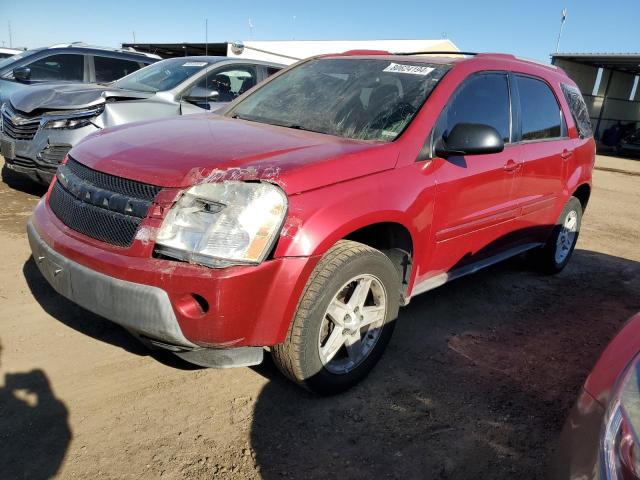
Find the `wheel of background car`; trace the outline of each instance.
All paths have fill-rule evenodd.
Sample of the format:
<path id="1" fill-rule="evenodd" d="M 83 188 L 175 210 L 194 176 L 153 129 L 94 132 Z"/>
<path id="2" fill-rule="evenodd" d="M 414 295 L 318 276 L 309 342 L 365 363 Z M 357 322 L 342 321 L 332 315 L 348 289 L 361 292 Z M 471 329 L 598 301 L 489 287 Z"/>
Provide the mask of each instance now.
<path id="1" fill-rule="evenodd" d="M 531 259 L 536 268 L 545 273 L 552 274 L 560 272 L 568 263 L 574 250 L 579 235 L 583 210 L 580 201 L 575 197 L 571 197 L 566 204 L 555 225 L 552 233 L 543 247 L 532 252 Z"/>
<path id="2" fill-rule="evenodd" d="M 319 394 L 335 394 L 352 387 L 368 374 L 380 358 L 392 334 L 399 307 L 399 280 L 397 271 L 390 259 L 379 251 L 354 241 L 340 241 L 327 252 L 316 267 L 306 285 L 285 341 L 272 349 L 273 360 L 287 377 L 308 389 Z"/>

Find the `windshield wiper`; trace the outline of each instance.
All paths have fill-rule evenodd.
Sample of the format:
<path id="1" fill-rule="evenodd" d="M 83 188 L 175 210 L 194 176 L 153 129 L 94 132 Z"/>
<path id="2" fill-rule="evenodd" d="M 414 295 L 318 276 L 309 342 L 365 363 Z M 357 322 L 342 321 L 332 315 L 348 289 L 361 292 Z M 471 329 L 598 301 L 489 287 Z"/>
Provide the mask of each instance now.
<path id="1" fill-rule="evenodd" d="M 327 133 L 319 130 L 313 129 L 296 124 L 283 124 L 279 126 L 282 126 L 288 128 L 317 133 L 325 134 Z"/>
<path id="2" fill-rule="evenodd" d="M 245 117 L 239 114 L 235 114 L 230 117 L 230 118 L 235 119 L 237 119 L 249 121 L 254 121 L 247 117 Z"/>
<path id="3" fill-rule="evenodd" d="M 244 116 L 236 113 L 230 117 L 230 118 L 266 124 L 299 130 L 312 132 L 317 133 L 327 133 L 321 131 L 312 129 L 298 124 L 285 123 L 281 122 L 277 122 L 270 119 L 264 119 L 260 117 L 254 117 Z"/>

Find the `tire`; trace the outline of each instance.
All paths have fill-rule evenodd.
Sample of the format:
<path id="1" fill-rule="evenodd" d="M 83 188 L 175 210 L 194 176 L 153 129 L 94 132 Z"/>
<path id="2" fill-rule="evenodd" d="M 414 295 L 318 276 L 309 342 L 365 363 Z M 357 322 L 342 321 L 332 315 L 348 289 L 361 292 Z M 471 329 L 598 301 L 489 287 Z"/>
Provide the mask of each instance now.
<path id="1" fill-rule="evenodd" d="M 570 197 L 558 219 L 555 224 L 552 232 L 544 246 L 532 252 L 531 260 L 535 268 L 545 274 L 556 274 L 563 270 L 568 263 L 574 250 L 579 235 L 583 211 L 580 201 L 575 197 Z M 570 227 L 569 232 L 566 227 Z"/>
<path id="2" fill-rule="evenodd" d="M 331 395 L 347 390 L 359 382 L 371 371 L 382 355 L 392 335 L 398 313 L 400 296 L 399 291 L 400 282 L 397 271 L 390 259 L 378 250 L 357 242 L 341 240 L 325 254 L 312 273 L 304 289 L 285 341 L 271 349 L 274 362 L 285 376 L 307 389 L 320 395 Z"/>

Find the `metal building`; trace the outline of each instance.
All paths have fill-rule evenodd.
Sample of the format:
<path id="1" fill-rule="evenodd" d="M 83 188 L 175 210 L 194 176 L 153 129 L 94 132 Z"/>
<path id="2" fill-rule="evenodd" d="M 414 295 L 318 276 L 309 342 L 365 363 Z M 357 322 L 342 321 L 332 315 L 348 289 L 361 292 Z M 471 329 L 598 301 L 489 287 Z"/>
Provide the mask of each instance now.
<path id="1" fill-rule="evenodd" d="M 640 53 L 558 53 L 552 55 L 552 63 L 564 69 L 580 88 L 588 106 L 595 137 L 601 148 L 615 148 L 621 138 L 640 127 L 640 88 L 638 84 L 640 76 Z"/>

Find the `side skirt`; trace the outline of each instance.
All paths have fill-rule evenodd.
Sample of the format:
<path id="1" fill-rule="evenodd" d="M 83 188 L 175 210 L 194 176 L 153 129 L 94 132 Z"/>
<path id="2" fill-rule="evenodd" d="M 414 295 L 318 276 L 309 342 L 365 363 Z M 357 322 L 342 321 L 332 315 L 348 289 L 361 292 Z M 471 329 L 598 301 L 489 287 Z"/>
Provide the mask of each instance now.
<path id="1" fill-rule="evenodd" d="M 415 285 L 410 296 L 406 298 L 404 305 L 408 304 L 411 298 L 415 296 L 437 288 L 453 280 L 476 272 L 482 269 L 500 262 L 535 248 L 541 247 L 545 243 L 530 243 L 512 248 L 499 253 L 491 257 L 486 258 L 457 269 L 431 277 Z"/>

